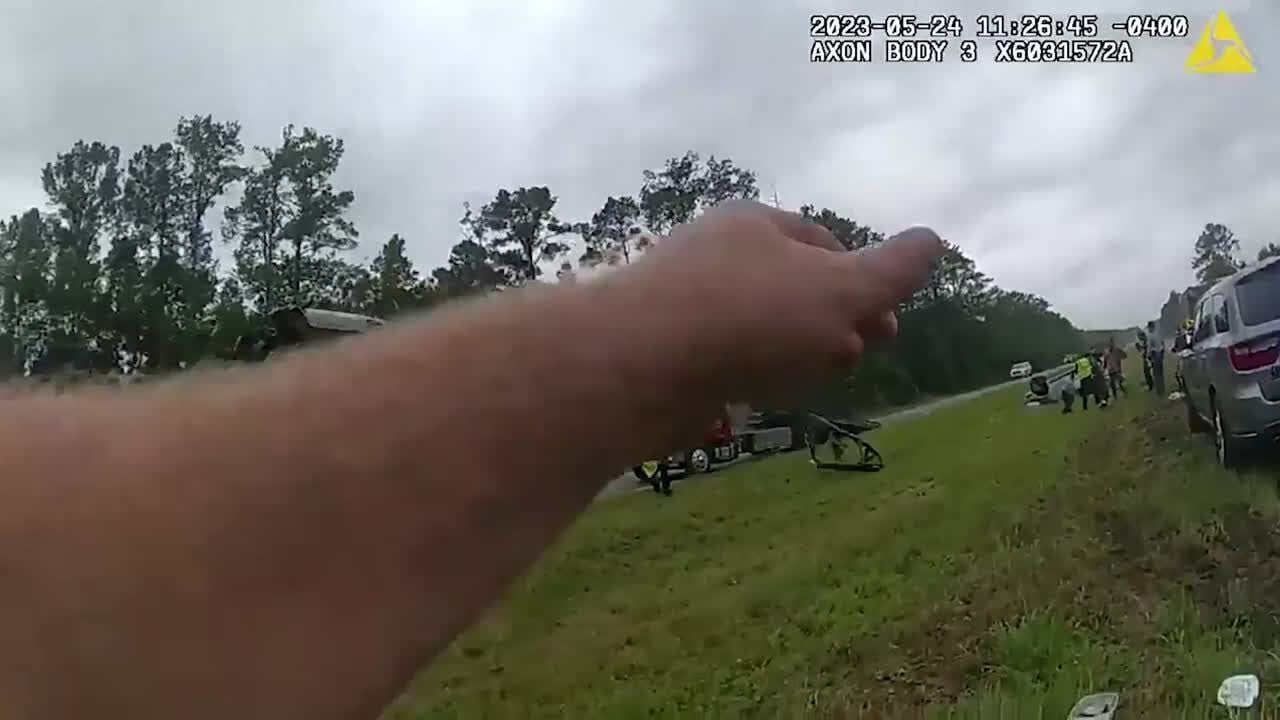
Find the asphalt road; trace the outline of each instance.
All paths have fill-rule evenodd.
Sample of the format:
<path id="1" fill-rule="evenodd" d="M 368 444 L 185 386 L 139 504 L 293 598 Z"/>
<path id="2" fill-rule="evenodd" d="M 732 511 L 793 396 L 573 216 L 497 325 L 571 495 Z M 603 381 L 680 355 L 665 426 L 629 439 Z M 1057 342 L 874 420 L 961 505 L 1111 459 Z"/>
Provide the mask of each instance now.
<path id="1" fill-rule="evenodd" d="M 894 411 L 876 418 L 884 425 L 900 420 L 928 416 L 936 410 L 977 398 L 1000 390 L 1018 385 L 1026 385 L 1028 379 L 1023 378 L 1009 381 L 959 394 L 936 399 L 914 406 Z M 613 480 L 598 494 L 596 500 L 629 492 L 652 492 L 650 486 L 638 482 L 629 471 Z M 718 469 L 759 458 L 745 455 L 733 462 L 718 466 Z M 1070 366 L 1064 366 L 1039 373 L 1052 377 Z M 685 479 L 677 474 L 673 479 L 673 488 Z M 691 476 L 695 478 L 715 477 L 717 472 Z"/>

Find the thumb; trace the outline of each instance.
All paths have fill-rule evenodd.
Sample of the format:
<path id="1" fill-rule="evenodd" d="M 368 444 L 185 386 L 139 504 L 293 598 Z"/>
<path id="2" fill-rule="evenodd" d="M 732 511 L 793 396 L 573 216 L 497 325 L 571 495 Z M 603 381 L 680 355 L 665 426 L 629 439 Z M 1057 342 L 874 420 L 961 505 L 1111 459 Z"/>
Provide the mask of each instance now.
<path id="1" fill-rule="evenodd" d="M 859 316 L 876 317 L 911 297 L 927 280 L 932 261 L 939 256 L 943 248 L 942 242 L 934 231 L 925 227 L 911 227 L 880 244 L 840 258 L 852 266 L 856 306 Z"/>

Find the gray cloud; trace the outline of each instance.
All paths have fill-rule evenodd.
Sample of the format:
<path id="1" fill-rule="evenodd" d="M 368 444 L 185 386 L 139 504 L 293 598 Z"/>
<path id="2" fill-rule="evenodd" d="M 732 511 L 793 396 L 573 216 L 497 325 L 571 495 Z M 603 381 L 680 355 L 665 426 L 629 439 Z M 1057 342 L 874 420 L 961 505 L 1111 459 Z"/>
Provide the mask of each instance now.
<path id="1" fill-rule="evenodd" d="M 885 231 L 926 222 L 956 242 L 1003 286 L 1041 293 L 1079 324 L 1090 327 L 1133 323 L 1153 315 L 1169 289 L 1190 283 L 1190 247 L 1204 222 L 1221 221 L 1238 232 L 1249 255 L 1265 242 L 1280 239 L 1274 221 L 1280 202 L 1280 137 L 1274 131 L 1280 116 L 1280 13 L 1268 4 L 1238 0 L 1226 6 L 1260 66 L 1252 76 L 1191 76 L 1181 67 L 1191 39 L 1138 42 L 1134 65 L 1015 66 L 949 61 L 940 65 L 812 65 L 808 60 L 807 15 L 832 8 L 762 1 L 631 4 L 574 2 L 352 3 L 333 0 L 226 1 L 212 5 L 187 0 L 121 0 L 111 3 L 17 0 L 0 32 L 0 210 L 9 212 L 39 201 L 38 169 L 81 136 L 116 143 L 126 152 L 168 134 L 179 115 L 203 112 L 240 120 L 249 143 L 270 143 L 285 123 L 311 124 L 345 138 L 348 149 L 341 180 L 358 193 L 356 216 L 368 255 L 391 232 L 405 233 L 420 264 L 439 264 L 454 240 L 462 201 L 485 201 L 498 187 L 546 183 L 560 196 L 564 216 L 587 216 L 609 195 L 636 191 L 641 171 L 689 148 L 730 157 L 759 172 L 765 191 L 776 188 L 784 205 L 823 204 Z M 884 4 L 859 11 L 946 11 L 933 3 Z M 984 5 L 983 12 L 1044 11 L 1045 2 Z M 971 38 L 975 12 L 960 13 Z M 1193 36 L 1208 18 L 1192 16 Z M 1116 0 L 1116 10 L 1140 9 Z"/>

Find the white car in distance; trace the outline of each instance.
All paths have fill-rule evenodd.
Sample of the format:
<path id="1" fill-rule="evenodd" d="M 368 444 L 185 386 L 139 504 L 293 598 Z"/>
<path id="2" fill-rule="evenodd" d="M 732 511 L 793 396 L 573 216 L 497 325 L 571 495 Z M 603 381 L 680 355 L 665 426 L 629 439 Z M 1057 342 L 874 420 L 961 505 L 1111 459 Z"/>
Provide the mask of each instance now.
<path id="1" fill-rule="evenodd" d="M 1023 362 L 1015 363 L 1010 370 L 1009 377 L 1013 379 L 1029 378 L 1032 374 L 1033 370 L 1031 362 Z"/>

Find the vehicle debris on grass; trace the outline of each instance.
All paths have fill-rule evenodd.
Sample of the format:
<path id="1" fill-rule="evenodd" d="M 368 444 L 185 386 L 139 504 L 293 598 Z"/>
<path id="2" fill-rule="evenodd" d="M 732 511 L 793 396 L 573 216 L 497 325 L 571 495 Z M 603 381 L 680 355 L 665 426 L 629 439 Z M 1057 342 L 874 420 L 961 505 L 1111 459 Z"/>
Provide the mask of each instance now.
<path id="1" fill-rule="evenodd" d="M 1017 402 L 1024 388 L 1014 387 L 877 430 L 876 446 L 895 461 L 881 473 L 833 482 L 807 469 L 803 455 L 783 455 L 726 468 L 720 482 L 693 484 L 673 504 L 626 496 L 596 506 L 487 621 L 459 640 L 480 655 L 449 651 L 389 713 L 388 718 L 489 717 L 701 717 L 720 716 L 912 718 L 1065 717 L 1085 693 L 1117 692 L 1123 699 L 1118 718 L 1207 718 L 1224 711 L 1215 696 L 1224 676 L 1280 674 L 1280 505 L 1274 480 L 1258 469 L 1230 475 L 1216 467 L 1212 449 L 1187 434 L 1179 406 L 1141 392 L 1117 403 L 1109 414 L 1027 415 Z M 1280 690 L 1261 685 L 1255 707 L 1280 707 Z M 498 676 L 488 671 L 496 657 L 506 669 Z"/>

